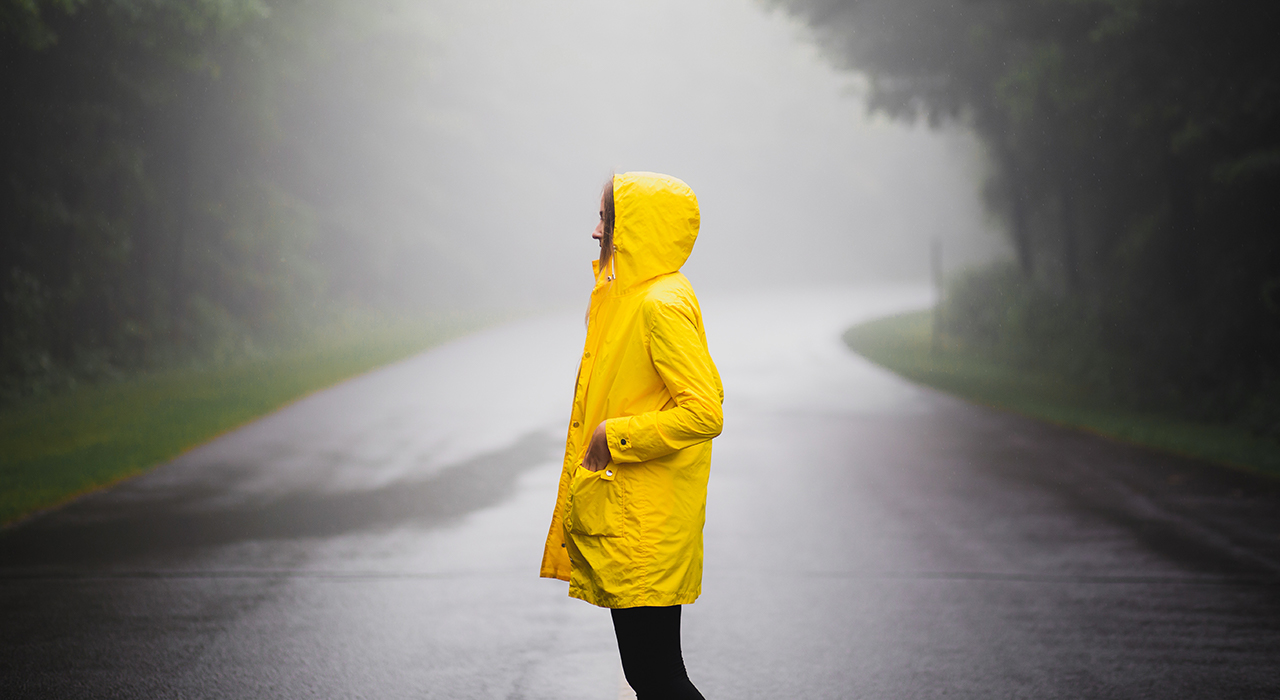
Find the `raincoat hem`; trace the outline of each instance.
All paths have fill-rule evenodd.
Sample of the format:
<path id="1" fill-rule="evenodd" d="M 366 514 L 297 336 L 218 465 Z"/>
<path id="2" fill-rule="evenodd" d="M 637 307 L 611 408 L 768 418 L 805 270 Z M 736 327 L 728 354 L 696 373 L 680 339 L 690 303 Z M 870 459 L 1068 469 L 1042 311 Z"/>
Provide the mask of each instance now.
<path id="1" fill-rule="evenodd" d="M 570 572 L 562 572 L 552 569 L 542 569 L 540 572 L 540 578 L 555 579 L 567 582 L 570 580 Z"/>
<path id="2" fill-rule="evenodd" d="M 694 603 L 700 595 L 701 591 L 684 592 L 669 594 L 660 594 L 652 592 L 647 594 L 614 596 L 610 595 L 593 595 L 591 590 L 570 586 L 569 597 L 581 600 L 601 608 L 614 609 L 621 609 L 639 607 L 667 607 L 677 605 L 686 605 Z"/>

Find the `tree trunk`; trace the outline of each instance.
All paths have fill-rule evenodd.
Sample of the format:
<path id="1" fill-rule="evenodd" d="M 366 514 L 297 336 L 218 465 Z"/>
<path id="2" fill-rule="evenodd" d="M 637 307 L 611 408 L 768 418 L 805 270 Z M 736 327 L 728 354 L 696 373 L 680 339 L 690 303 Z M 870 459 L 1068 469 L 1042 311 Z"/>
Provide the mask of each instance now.
<path id="1" fill-rule="evenodd" d="M 1006 175 L 1009 185 L 1011 235 L 1020 268 L 1025 277 L 1031 277 L 1034 271 L 1034 262 L 1032 256 L 1030 236 L 1027 223 L 1026 200 L 1025 191 L 1021 184 L 1018 169 L 1012 163 L 1012 158 L 1006 158 Z"/>
<path id="2" fill-rule="evenodd" d="M 1197 228 L 1194 187 L 1186 164 L 1176 157 L 1171 157 L 1166 167 L 1169 192 L 1169 238 L 1167 242 L 1168 280 L 1173 298 L 1180 303 L 1187 303 L 1197 294 L 1199 284 L 1195 261 L 1195 232 Z"/>
<path id="3" fill-rule="evenodd" d="M 1078 232 L 1076 210 L 1073 188 L 1067 183 L 1061 189 L 1062 249 L 1064 277 L 1067 292 L 1074 294 L 1079 290 Z"/>

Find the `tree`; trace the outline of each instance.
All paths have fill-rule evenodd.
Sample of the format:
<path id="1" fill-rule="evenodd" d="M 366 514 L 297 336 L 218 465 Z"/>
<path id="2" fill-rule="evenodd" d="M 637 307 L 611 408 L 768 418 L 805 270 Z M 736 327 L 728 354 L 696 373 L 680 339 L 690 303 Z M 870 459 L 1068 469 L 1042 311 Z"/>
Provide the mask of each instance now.
<path id="1" fill-rule="evenodd" d="M 868 73 L 871 84 L 869 107 L 902 118 L 960 122 L 972 128 L 987 145 L 994 171 L 988 190 L 990 204 L 1005 217 L 1022 272 L 1052 298 L 1074 308 L 1079 322 L 1095 325 L 1108 362 L 1125 361 L 1122 392 L 1138 402 L 1185 406 L 1205 415 L 1231 416 L 1256 404 L 1280 376 L 1280 318 L 1275 311 L 1275 289 L 1280 286 L 1280 215 L 1273 194 L 1280 183 L 1280 43 L 1273 41 L 1280 5 L 1254 0 L 1215 3 L 1199 0 L 786 0 L 783 4 L 812 24 L 819 39 L 843 66 Z"/>
<path id="2" fill-rule="evenodd" d="M 0 0 L 0 152 L 4 166 L 0 195 L 0 395 L 11 397 L 75 379 L 236 353 L 315 321 L 317 309 L 344 292 L 343 278 L 362 273 L 359 259 L 330 252 L 350 249 L 355 232 L 332 224 L 331 203 L 341 198 L 337 165 L 319 153 L 327 135 L 307 130 L 308 110 L 328 86 L 310 79 L 331 66 L 335 53 L 353 53 L 363 39 L 359 17 L 376 12 L 378 2 L 351 5 L 337 0 Z"/>

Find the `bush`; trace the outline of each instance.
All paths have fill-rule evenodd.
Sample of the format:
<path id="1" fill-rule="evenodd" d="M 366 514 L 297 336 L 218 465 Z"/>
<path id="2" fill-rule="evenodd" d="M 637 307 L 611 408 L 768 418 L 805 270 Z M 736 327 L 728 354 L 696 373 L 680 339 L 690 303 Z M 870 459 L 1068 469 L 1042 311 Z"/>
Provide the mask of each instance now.
<path id="1" fill-rule="evenodd" d="M 1247 339 L 1229 300 L 1209 296 L 1194 305 L 1175 307 L 1155 305 L 1142 289 L 1109 289 L 1105 292 L 1066 294 L 1048 289 L 1023 275 L 1015 265 L 1002 263 L 961 273 L 949 282 L 939 313 L 939 326 L 948 344 L 1066 380 L 1121 407 L 1156 411 L 1193 420 L 1242 424 L 1263 435 L 1280 435 L 1280 375 L 1273 366 L 1275 359 L 1242 353 L 1241 348 L 1258 347 L 1258 341 Z"/>

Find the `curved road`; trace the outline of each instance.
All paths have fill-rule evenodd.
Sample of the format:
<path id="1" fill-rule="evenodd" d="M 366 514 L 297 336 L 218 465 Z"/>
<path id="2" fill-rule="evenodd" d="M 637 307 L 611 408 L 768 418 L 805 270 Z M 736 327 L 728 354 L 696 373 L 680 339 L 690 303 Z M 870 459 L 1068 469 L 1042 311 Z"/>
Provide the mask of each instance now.
<path id="1" fill-rule="evenodd" d="M 686 661 L 707 698 L 1280 698 L 1280 500 L 1275 483 L 1144 451 L 973 406 L 902 381 L 843 349 L 838 333 L 853 322 L 927 302 L 919 289 L 861 291 L 845 289 L 704 300 L 710 342 L 726 386 L 726 431 L 716 444 L 708 509 L 704 596 L 685 612 Z M 608 614 L 565 596 L 565 584 L 535 578 L 555 489 L 564 421 L 583 331 L 578 313 L 519 322 L 468 337 L 318 394 L 212 442 L 143 477 L 0 533 L 0 696 L 7 698 L 384 698 L 603 700 L 624 696 Z"/>

